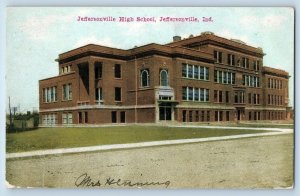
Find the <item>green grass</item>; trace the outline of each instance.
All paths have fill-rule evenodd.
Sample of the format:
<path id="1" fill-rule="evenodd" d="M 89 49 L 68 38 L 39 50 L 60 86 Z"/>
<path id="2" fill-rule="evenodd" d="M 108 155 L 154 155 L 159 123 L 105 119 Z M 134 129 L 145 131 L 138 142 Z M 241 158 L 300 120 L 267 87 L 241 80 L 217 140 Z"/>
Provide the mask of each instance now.
<path id="1" fill-rule="evenodd" d="M 244 124 L 240 123 L 242 124 L 236 124 L 232 126 L 241 127 L 246 127 L 261 128 L 289 128 L 293 129 L 294 127 L 293 125 L 289 125 L 273 124 L 269 124 L 265 123 L 267 124 L 253 123 L 248 123 L 250 124 L 246 123 Z M 229 126 L 231 126 L 230 124 Z"/>
<path id="2" fill-rule="evenodd" d="M 267 131 L 255 130 L 220 129 L 192 128 L 179 128 L 171 127 L 149 126 L 116 126 L 114 127 L 95 127 L 65 128 L 40 128 L 36 130 L 17 133 L 11 133 L 6 135 L 6 149 L 8 153 L 15 152 L 20 152 L 37 150 L 61 148 L 81 147 L 88 146 L 112 144 L 132 143 L 148 141 L 171 140 L 177 139 L 200 138 L 231 135 L 268 132 Z"/>

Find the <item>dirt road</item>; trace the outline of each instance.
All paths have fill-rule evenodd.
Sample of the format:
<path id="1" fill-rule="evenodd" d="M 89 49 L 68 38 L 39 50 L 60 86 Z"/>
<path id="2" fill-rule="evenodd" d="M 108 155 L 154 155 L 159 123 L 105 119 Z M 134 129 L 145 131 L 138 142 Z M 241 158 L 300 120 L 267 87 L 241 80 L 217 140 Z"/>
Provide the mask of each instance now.
<path id="1" fill-rule="evenodd" d="M 282 135 L 207 142 L 188 144 L 164 146 L 133 149 L 63 155 L 34 158 L 12 159 L 7 160 L 7 179 L 11 185 L 25 187 L 70 187 L 133 188 L 139 187 L 148 188 L 255 188 L 289 187 L 293 185 L 293 134 Z"/>

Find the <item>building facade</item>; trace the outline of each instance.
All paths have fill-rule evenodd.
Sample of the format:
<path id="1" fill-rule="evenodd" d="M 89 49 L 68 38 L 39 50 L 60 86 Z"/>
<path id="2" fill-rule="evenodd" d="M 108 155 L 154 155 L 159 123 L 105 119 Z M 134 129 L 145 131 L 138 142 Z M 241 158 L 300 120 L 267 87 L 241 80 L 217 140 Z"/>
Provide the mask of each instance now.
<path id="1" fill-rule="evenodd" d="M 163 45 L 153 43 L 146 45 L 125 50 L 90 44 L 61 54 L 58 58 L 59 75 L 51 78 L 39 80 L 40 123 L 45 126 L 52 125 L 84 124 L 121 123 L 140 123 L 173 122 L 197 122 L 259 120 L 283 120 L 287 119 L 288 95 L 288 86 L 289 74 L 285 71 L 264 66 L 263 61 L 264 54 L 262 49 L 250 46 L 239 40 L 227 39 L 215 35 L 211 32 L 205 32 L 198 36 L 191 36 L 185 40 L 178 36 L 173 36 L 173 42 Z"/>

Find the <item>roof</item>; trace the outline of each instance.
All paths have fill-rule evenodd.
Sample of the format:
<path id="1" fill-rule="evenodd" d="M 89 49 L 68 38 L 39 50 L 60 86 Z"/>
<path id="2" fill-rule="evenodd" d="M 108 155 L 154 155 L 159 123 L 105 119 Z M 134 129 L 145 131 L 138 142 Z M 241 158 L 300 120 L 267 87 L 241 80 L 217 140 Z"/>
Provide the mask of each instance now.
<path id="1" fill-rule="evenodd" d="M 283 70 L 269 67 L 265 66 L 263 66 L 263 73 L 266 74 L 277 76 L 282 77 L 288 78 L 290 77 L 288 72 L 287 72 Z"/>
<path id="2" fill-rule="evenodd" d="M 197 36 L 190 36 L 189 38 L 183 39 L 176 41 L 171 42 L 165 45 L 172 46 L 183 46 L 187 47 L 195 45 L 203 44 L 203 45 L 207 44 L 218 45 L 224 47 L 230 47 L 234 49 L 234 50 L 239 49 L 244 51 L 242 52 L 251 52 L 255 54 L 263 56 L 264 55 L 262 48 L 258 47 L 251 46 L 240 40 L 234 39 L 229 39 L 222 37 L 218 36 L 211 32 L 204 32 Z"/>
<path id="3" fill-rule="evenodd" d="M 86 56 L 101 56 L 118 59 L 123 60 L 129 60 L 149 55 L 155 54 L 164 56 L 177 57 L 187 58 L 204 61 L 206 62 L 213 63 L 214 61 L 212 54 L 197 50 L 189 48 L 178 46 L 174 46 L 162 45 L 154 43 L 149 44 L 138 47 L 136 47 L 127 50 L 114 48 L 100 45 L 90 44 L 74 49 L 64 53 L 60 54 L 58 61 L 61 63 L 65 63 L 73 60 L 79 58 Z"/>

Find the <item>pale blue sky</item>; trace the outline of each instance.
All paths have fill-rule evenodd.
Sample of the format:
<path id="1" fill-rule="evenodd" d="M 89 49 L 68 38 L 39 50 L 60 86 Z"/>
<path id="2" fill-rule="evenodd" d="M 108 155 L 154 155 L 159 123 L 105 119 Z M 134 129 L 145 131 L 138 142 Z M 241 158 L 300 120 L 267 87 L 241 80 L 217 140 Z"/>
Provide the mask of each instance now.
<path id="1" fill-rule="evenodd" d="M 89 43 L 105 45 L 125 49 L 153 42 L 163 44 L 170 42 L 175 34 L 186 38 L 191 34 L 198 35 L 204 31 L 211 31 L 218 35 L 230 38 L 239 39 L 251 45 L 262 47 L 266 55 L 264 59 L 264 65 L 287 70 L 290 74 L 290 105 L 293 105 L 294 85 L 294 13 L 291 8 L 125 8 L 39 8 L 7 8 L 7 66 L 6 73 L 7 97 L 11 96 L 12 106 L 21 106 L 21 111 L 31 110 L 38 107 L 38 80 L 58 75 L 58 64 L 54 61 L 60 53 L 64 52 Z M 213 17 L 214 23 L 136 23 L 76 22 L 78 15 L 95 17 L 112 16 L 116 17 L 123 16 L 149 16 L 198 17 Z"/>

